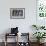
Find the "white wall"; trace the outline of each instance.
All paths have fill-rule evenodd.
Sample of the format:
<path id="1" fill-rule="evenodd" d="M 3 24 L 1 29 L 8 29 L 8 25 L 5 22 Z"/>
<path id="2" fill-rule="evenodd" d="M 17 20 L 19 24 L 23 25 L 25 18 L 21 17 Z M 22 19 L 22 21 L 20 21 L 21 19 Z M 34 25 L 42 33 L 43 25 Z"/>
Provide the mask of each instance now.
<path id="1" fill-rule="evenodd" d="M 1 34 L 6 31 L 8 29 L 12 27 L 17 27 L 15 26 L 19 27 L 19 31 L 22 32 L 30 32 L 31 35 L 33 31 L 32 32 L 31 26 L 32 24 L 36 24 L 36 0 L 0 0 L 0 34 Z M 10 8 L 25 8 L 25 19 L 10 19 Z M 9 31 L 7 31 L 7 32 L 8 32 Z"/>

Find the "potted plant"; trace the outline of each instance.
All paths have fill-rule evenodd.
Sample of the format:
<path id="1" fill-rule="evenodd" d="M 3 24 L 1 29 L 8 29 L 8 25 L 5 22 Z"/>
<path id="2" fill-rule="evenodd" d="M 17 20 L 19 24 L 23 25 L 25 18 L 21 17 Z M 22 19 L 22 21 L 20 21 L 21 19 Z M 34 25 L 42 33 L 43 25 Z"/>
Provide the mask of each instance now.
<path id="1" fill-rule="evenodd" d="M 38 43 L 42 43 L 40 41 L 42 38 L 46 38 L 43 36 L 46 36 L 46 33 L 44 32 L 36 32 L 33 34 L 37 39 Z"/>

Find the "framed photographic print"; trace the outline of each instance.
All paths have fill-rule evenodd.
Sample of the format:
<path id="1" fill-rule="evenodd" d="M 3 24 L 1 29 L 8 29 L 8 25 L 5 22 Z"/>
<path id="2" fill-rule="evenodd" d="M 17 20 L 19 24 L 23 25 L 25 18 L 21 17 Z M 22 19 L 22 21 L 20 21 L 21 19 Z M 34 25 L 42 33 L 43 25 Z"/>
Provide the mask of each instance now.
<path id="1" fill-rule="evenodd" d="M 45 22 L 46 24 L 46 0 L 37 0 L 36 3 L 36 11 L 37 9 L 36 16 L 36 24 L 39 25 L 44 25 L 42 26 L 46 25 Z"/>
<path id="2" fill-rule="evenodd" d="M 10 8 L 10 18 L 13 19 L 24 19 L 25 17 L 25 8 Z"/>
<path id="3" fill-rule="evenodd" d="M 37 14 L 39 18 L 46 18 L 46 0 L 37 0 Z"/>

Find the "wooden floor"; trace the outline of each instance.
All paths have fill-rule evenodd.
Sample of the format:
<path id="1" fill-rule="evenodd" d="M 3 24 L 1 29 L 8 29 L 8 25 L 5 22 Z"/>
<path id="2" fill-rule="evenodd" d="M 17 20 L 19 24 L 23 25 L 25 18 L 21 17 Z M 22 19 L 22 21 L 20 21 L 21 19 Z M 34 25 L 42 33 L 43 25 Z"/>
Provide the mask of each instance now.
<path id="1" fill-rule="evenodd" d="M 15 41 L 14 43 L 10 42 L 10 44 L 9 42 L 7 46 L 15 46 Z M 32 42 L 31 44 L 30 42 L 30 46 L 37 46 L 37 43 Z M 0 41 L 0 46 L 4 46 L 4 45 L 3 41 L 2 44 Z M 46 46 L 46 44 L 45 42 L 44 45 L 41 46 Z M 25 45 L 24 44 L 24 46 L 25 46 Z"/>

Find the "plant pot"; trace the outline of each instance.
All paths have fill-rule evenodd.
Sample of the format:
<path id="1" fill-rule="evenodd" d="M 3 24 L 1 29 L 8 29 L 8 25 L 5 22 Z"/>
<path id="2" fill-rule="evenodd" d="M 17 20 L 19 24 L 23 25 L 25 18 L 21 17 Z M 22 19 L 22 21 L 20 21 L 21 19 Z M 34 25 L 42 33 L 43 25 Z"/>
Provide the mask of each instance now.
<path id="1" fill-rule="evenodd" d="M 40 43 L 44 43 L 44 40 L 46 39 L 40 39 Z"/>
<path id="2" fill-rule="evenodd" d="M 40 44 L 43 43 L 45 39 L 39 39 L 36 41 Z"/>

